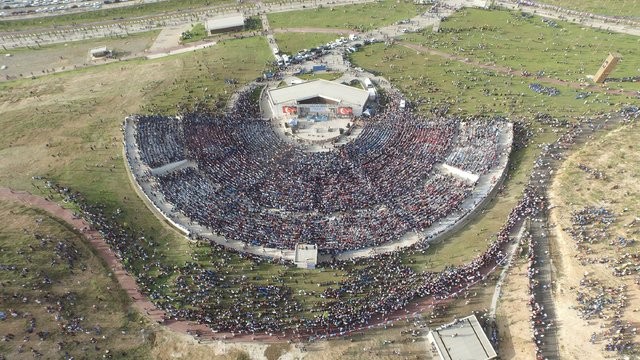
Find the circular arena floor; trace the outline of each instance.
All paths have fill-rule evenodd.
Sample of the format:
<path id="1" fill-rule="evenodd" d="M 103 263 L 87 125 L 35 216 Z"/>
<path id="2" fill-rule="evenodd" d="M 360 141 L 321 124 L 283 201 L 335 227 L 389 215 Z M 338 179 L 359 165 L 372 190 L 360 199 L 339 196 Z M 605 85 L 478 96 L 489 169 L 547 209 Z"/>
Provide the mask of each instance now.
<path id="1" fill-rule="evenodd" d="M 307 143 L 290 141 L 282 131 L 274 128 L 280 124 L 261 117 L 257 102 L 250 100 L 253 89 L 249 88 L 238 96 L 227 113 L 219 116 L 203 113 L 189 113 L 174 117 L 157 115 L 131 116 L 125 122 L 125 150 L 131 172 L 140 188 L 156 209 L 177 227 L 193 238 L 209 238 L 231 248 L 260 255 L 292 259 L 296 243 L 315 244 L 325 257 L 352 258 L 392 251 L 425 241 L 434 241 L 467 221 L 481 204 L 492 195 L 504 176 L 513 137 L 511 124 L 498 118 L 466 119 L 446 117 L 426 117 L 398 106 L 399 99 L 392 96 L 377 115 L 357 122 L 356 135 L 345 143 L 328 145 L 329 151 L 310 151 Z"/>

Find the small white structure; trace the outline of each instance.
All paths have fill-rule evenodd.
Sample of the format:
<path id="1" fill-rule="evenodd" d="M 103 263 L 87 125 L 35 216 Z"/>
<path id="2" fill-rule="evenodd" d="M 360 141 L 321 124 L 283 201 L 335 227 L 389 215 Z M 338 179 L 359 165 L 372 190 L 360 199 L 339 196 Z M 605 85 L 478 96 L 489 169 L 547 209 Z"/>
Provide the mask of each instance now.
<path id="1" fill-rule="evenodd" d="M 369 94 L 369 100 L 374 101 L 375 101 L 377 97 L 377 93 L 375 88 L 368 88 L 367 90 Z"/>
<path id="2" fill-rule="evenodd" d="M 474 314 L 445 325 L 429 332 L 427 339 L 437 353 L 437 360 L 491 360 L 497 358 L 497 354 L 483 330 Z"/>
<path id="3" fill-rule="evenodd" d="M 90 54 L 92 58 L 98 58 L 105 57 L 111 54 L 111 51 L 105 46 L 102 47 L 94 48 L 90 50 Z"/>
<path id="4" fill-rule="evenodd" d="M 311 269 L 315 269 L 316 265 L 318 261 L 318 252 L 317 245 L 313 244 L 306 244 L 298 243 L 295 248 L 294 263 L 300 268 Z"/>
<path id="5" fill-rule="evenodd" d="M 235 14 L 235 15 L 219 18 L 208 19 L 205 23 L 205 29 L 209 34 L 213 34 L 226 32 L 237 31 L 244 29 L 245 23 L 245 18 L 243 14 Z"/>

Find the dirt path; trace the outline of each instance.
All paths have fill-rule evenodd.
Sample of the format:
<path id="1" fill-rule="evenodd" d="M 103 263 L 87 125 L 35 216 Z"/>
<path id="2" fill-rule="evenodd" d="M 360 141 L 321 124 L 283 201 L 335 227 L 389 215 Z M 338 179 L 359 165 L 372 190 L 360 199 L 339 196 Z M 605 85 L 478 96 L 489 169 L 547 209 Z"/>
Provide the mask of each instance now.
<path id="1" fill-rule="evenodd" d="M 628 91 L 617 89 L 609 89 L 605 87 L 591 84 L 571 82 L 555 78 L 544 76 L 539 76 L 525 75 L 520 71 L 507 67 L 489 64 L 486 64 L 463 57 L 447 53 L 439 50 L 424 46 L 405 42 L 399 42 L 399 44 L 407 48 L 420 52 L 445 58 L 451 60 L 456 61 L 479 68 L 494 71 L 505 75 L 518 76 L 524 78 L 529 78 L 533 80 L 549 84 L 569 87 L 578 90 L 604 93 L 614 95 L 625 95 L 631 97 L 638 97 L 637 91 Z"/>

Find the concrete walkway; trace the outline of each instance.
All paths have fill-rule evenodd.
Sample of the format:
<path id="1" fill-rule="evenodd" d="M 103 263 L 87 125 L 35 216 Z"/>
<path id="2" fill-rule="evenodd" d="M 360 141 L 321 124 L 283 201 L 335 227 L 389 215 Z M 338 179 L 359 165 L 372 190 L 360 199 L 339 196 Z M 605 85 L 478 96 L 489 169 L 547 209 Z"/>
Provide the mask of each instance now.
<path id="1" fill-rule="evenodd" d="M 501 296 L 502 287 L 511 267 L 515 253 L 516 254 L 520 245 L 523 237 L 526 232 L 526 227 L 527 221 L 523 221 L 517 234 L 514 238 L 514 243 L 510 247 L 507 253 L 506 261 L 503 265 L 503 268 L 496 283 L 494 293 L 492 297 L 491 303 L 488 314 L 490 318 L 495 319 L 496 312 L 499 300 Z"/>

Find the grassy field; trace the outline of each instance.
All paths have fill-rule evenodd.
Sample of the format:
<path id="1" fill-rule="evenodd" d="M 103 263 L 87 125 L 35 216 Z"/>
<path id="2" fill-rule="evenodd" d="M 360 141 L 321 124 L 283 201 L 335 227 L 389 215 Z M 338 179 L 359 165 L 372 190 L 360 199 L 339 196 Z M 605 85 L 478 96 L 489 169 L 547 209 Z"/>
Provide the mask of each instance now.
<path id="1" fill-rule="evenodd" d="M 90 201 L 107 205 L 111 212 L 120 207 L 127 222 L 135 225 L 171 248 L 166 255 L 179 261 L 185 259 L 186 244 L 146 210 L 129 183 L 122 158 L 120 125 L 126 115 L 147 111 L 176 112 L 178 104 L 199 101 L 210 105 L 223 104 L 233 90 L 223 82 L 225 77 L 233 77 L 244 83 L 260 75 L 269 56 L 269 50 L 262 38 L 229 41 L 201 52 L 170 57 L 153 61 L 136 60 L 111 64 L 29 80 L 23 80 L 0 84 L 3 136 L 0 140 L 0 184 L 30 191 L 38 191 L 31 184 L 31 176 L 44 175 L 86 194 Z M 243 60 L 248 48 L 256 55 L 250 60 Z"/>
<path id="2" fill-rule="evenodd" d="M 193 25 L 191 29 L 183 33 L 181 37 L 181 43 L 187 43 L 196 42 L 202 40 L 208 36 L 207 32 L 203 23 L 198 23 Z"/>
<path id="3" fill-rule="evenodd" d="M 154 3 L 140 4 L 122 7 L 51 16 L 16 20 L 6 20 L 0 21 L 0 31 L 15 31 L 27 29 L 32 29 L 66 25 L 86 24 L 94 22 L 99 22 L 128 19 L 143 16 L 154 15 L 159 15 L 170 12 L 181 11 L 203 7 L 228 4 L 233 5 L 237 3 L 225 0 L 167 0 Z"/>
<path id="4" fill-rule="evenodd" d="M 532 74 L 543 73 L 547 76 L 574 82 L 586 80 L 586 75 L 594 75 L 610 51 L 620 52 L 624 58 L 610 77 L 639 76 L 637 49 L 640 44 L 640 38 L 633 36 L 607 32 L 588 28 L 562 21 L 554 21 L 555 27 L 542 21 L 540 17 L 529 17 L 516 12 L 466 9 L 455 14 L 442 23 L 439 33 L 435 34 L 429 29 L 422 32 L 405 35 L 406 40 L 449 53 L 487 63 L 511 68 L 521 71 L 526 70 Z M 608 83 L 608 87 L 640 90 L 640 83 Z"/>
<path id="5" fill-rule="evenodd" d="M 422 54 L 399 45 L 387 47 L 383 44 L 375 44 L 353 54 L 351 58 L 355 65 L 381 74 L 397 85 L 408 98 L 418 103 L 420 109 L 424 111 L 449 105 L 451 113 L 466 115 L 473 114 L 496 114 L 508 116 L 529 116 L 538 112 L 549 113 L 564 119 L 578 116 L 611 111 L 618 108 L 617 103 L 634 101 L 623 96 L 594 94 L 585 99 L 576 99 L 577 91 L 566 87 L 556 86 L 562 93 L 553 97 L 535 93 L 528 86 L 536 79 L 506 76 L 487 70 L 480 70 L 459 62 L 445 59 L 439 56 Z"/>
<path id="6" fill-rule="evenodd" d="M 34 48 L 19 48 L 8 51 L 0 50 L 0 57 L 2 65 L 6 65 L 7 69 L 0 71 L 0 76 L 4 77 L 4 80 L 45 74 L 54 70 L 70 69 L 104 63 L 111 60 L 105 59 L 89 60 L 89 49 L 104 46 L 112 50 L 113 56 L 117 59 L 144 56 L 144 51 L 152 45 L 160 31 L 156 30 L 147 32 L 139 33 L 124 37 L 118 37 L 95 39 L 47 45 Z M 5 54 L 10 54 L 9 58 Z"/>
<path id="7" fill-rule="evenodd" d="M 274 35 L 280 51 L 289 54 L 294 54 L 301 50 L 319 46 L 334 40 L 340 36 L 337 34 L 313 33 L 278 33 Z"/>
<path id="8" fill-rule="evenodd" d="M 28 209 L 11 203 L 0 202 L 0 218 L 4 219 L 0 230 L 0 263 L 4 266 L 15 266 L 15 270 L 0 270 L 0 295 L 2 299 L 0 310 L 8 318 L 0 323 L 0 332 L 7 340 L 0 343 L 0 353 L 8 359 L 21 359 L 34 358 L 32 351 L 39 352 L 45 358 L 63 358 L 65 354 L 78 358 L 101 358 L 107 352 L 117 359 L 146 359 L 151 344 L 149 338 L 150 331 L 140 317 L 129 309 L 129 299 L 116 281 L 108 275 L 109 271 L 94 253 L 92 247 L 81 237 L 56 220 L 35 210 Z M 68 329 L 66 334 L 59 326 L 64 326 Z M 30 329 L 32 320 L 35 327 Z"/>
<path id="9" fill-rule="evenodd" d="M 637 0 L 544 0 L 543 3 L 555 5 L 570 9 L 588 12 L 595 14 L 634 18 L 636 19 L 640 18 L 640 8 Z"/>
<path id="10" fill-rule="evenodd" d="M 364 31 L 383 26 L 392 24 L 400 20 L 412 17 L 428 9 L 422 5 L 416 5 L 411 1 L 400 1 L 384 0 L 379 2 L 357 5 L 329 7 L 329 6 L 311 10 L 305 10 L 268 14 L 268 18 L 271 28 L 303 28 L 307 27 L 336 28 Z"/>

